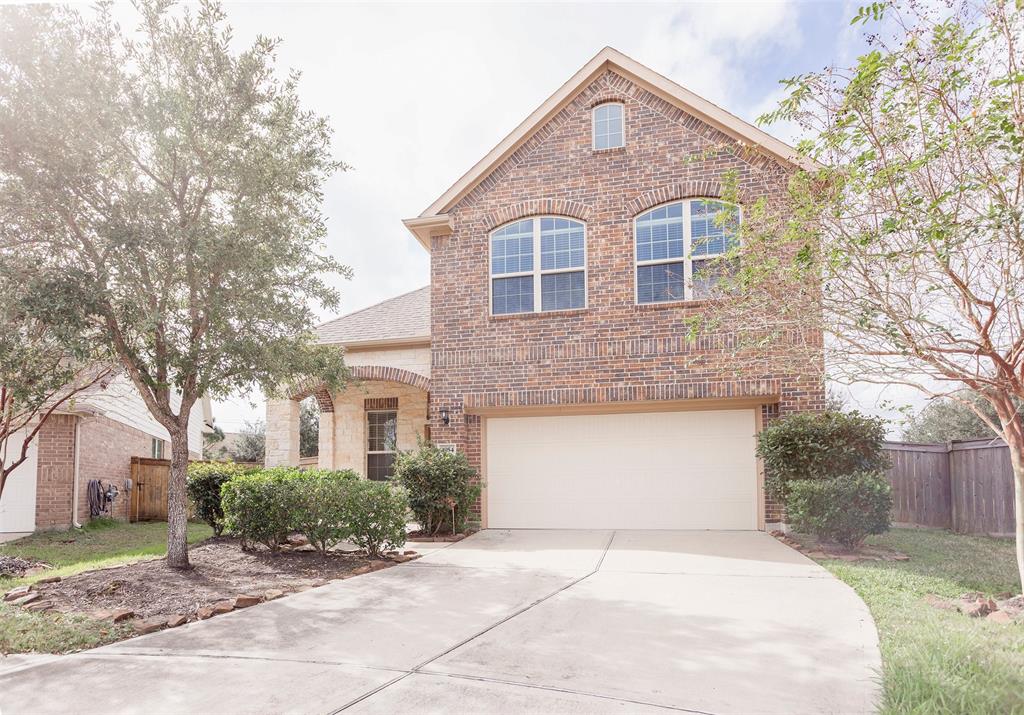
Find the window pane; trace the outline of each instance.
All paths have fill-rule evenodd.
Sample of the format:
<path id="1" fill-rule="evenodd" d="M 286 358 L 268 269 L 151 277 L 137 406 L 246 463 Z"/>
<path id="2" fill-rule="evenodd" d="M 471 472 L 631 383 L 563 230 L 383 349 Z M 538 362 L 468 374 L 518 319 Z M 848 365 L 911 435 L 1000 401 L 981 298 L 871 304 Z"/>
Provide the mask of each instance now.
<path id="1" fill-rule="evenodd" d="M 655 209 L 636 218 L 636 253 L 638 261 L 661 260 L 684 257 L 682 202 Z"/>
<path id="2" fill-rule="evenodd" d="M 390 453 L 386 454 L 367 454 L 367 478 L 371 480 L 382 481 L 392 478 L 394 471 L 395 453 Z"/>
<path id="3" fill-rule="evenodd" d="M 739 219 L 738 209 L 716 201 L 694 201 L 690 203 L 692 237 L 691 250 L 692 256 L 709 256 L 723 254 L 734 245 L 735 229 Z"/>
<path id="4" fill-rule="evenodd" d="M 396 447 L 397 435 L 397 413 L 393 411 L 386 412 L 367 412 L 368 439 L 367 446 L 368 451 L 375 452 L 394 451 Z"/>
<path id="5" fill-rule="evenodd" d="M 684 262 L 663 264 L 637 267 L 637 298 L 639 303 L 654 303 L 684 299 Z"/>
<path id="6" fill-rule="evenodd" d="M 543 275 L 541 280 L 542 306 L 543 311 L 576 309 L 585 307 L 585 287 L 584 272 L 577 272 Z"/>
<path id="7" fill-rule="evenodd" d="M 567 219 L 543 219 L 541 227 L 541 270 L 547 270 L 583 267 L 584 259 L 584 225 L 579 222 Z"/>
<path id="8" fill-rule="evenodd" d="M 511 313 L 530 312 L 534 311 L 533 280 L 532 276 L 509 278 L 498 278 L 492 280 L 492 314 L 498 315 Z"/>
<path id="9" fill-rule="evenodd" d="M 624 145 L 623 116 L 623 105 L 615 103 L 601 104 L 594 109 L 593 127 L 594 135 L 594 148 L 601 149 L 619 147 Z"/>
<path id="10" fill-rule="evenodd" d="M 533 219 L 526 219 L 506 226 L 493 233 L 491 237 L 491 275 L 533 271 Z"/>

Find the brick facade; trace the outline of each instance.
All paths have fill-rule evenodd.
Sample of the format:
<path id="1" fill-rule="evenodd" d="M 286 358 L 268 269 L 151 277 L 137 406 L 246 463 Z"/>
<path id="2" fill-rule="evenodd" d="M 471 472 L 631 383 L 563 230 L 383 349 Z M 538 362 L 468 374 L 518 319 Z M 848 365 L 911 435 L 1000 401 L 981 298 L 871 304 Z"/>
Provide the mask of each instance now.
<path id="1" fill-rule="evenodd" d="M 474 411 L 483 408 L 719 398 L 765 398 L 764 419 L 792 411 L 822 409 L 825 395 L 813 369 L 795 363 L 789 373 L 754 374 L 732 356 L 729 330 L 690 339 L 688 319 L 703 309 L 699 302 L 636 306 L 634 292 L 633 218 L 645 209 L 679 198 L 720 196 L 723 174 L 729 170 L 737 176 L 742 201 L 782 196 L 789 170 L 770 157 L 756 153 L 610 69 L 596 79 L 448 211 L 453 229 L 451 235 L 432 238 L 432 286 L 430 431 L 434 441 L 455 443 L 478 468 L 481 463 L 481 424 Z M 491 316 L 489 306 L 489 231 L 509 221 L 539 213 L 571 216 L 586 222 L 587 262 L 587 308 L 573 311 Z M 622 102 L 625 108 L 625 148 L 593 151 L 591 107 L 608 99 Z M 767 521 L 779 518 L 774 505 L 768 504 Z M 440 419 L 441 408 L 452 415 L 448 427 Z"/>
<path id="2" fill-rule="evenodd" d="M 36 529 L 40 530 L 66 528 L 71 525 L 71 507 L 73 491 L 75 432 L 76 417 L 71 415 L 52 415 L 42 426 L 37 436 L 37 446 Z"/>
<path id="3" fill-rule="evenodd" d="M 130 461 L 133 456 L 150 457 L 152 436 L 104 416 L 82 416 L 58 414 L 50 417 L 39 431 L 37 448 L 38 460 L 36 504 L 36 530 L 69 528 L 73 524 L 71 507 L 74 491 L 75 424 L 79 420 L 79 487 L 76 513 L 80 523 L 86 523 L 90 517 L 87 488 L 90 479 L 99 479 L 103 485 L 112 484 L 120 490 L 110 515 L 119 519 L 127 519 L 131 495 L 126 486 L 126 480 L 130 478 Z"/>

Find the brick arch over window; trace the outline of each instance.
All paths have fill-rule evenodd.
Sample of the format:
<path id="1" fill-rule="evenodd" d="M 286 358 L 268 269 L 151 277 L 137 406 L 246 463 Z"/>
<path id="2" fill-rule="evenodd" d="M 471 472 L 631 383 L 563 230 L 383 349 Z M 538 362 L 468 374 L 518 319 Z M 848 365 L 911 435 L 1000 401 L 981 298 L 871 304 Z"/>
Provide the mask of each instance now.
<path id="1" fill-rule="evenodd" d="M 721 198 L 722 191 L 720 183 L 712 181 L 692 181 L 667 185 L 641 194 L 626 202 L 626 210 L 630 215 L 635 216 L 646 210 L 668 202 L 691 198 Z"/>
<path id="2" fill-rule="evenodd" d="M 555 215 L 578 219 L 587 223 L 593 209 L 588 205 L 575 201 L 563 199 L 546 198 L 523 201 L 499 209 L 488 214 L 485 219 L 485 227 L 488 232 L 506 223 L 531 216 L 542 215 Z"/>
<path id="3" fill-rule="evenodd" d="M 349 369 L 353 378 L 361 380 L 372 380 L 396 382 L 412 386 L 427 392 L 431 390 L 431 382 L 429 378 L 413 372 L 399 368 L 374 365 L 369 366 L 351 366 Z"/>

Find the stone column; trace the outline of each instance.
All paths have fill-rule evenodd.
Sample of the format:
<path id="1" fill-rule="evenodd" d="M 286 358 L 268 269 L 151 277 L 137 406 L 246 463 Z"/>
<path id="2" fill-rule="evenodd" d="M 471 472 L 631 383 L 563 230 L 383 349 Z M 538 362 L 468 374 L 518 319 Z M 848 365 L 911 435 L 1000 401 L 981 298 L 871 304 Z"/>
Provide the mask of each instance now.
<path id="1" fill-rule="evenodd" d="M 299 466 L 299 418 L 300 410 L 298 401 L 287 399 L 272 399 L 267 401 L 266 416 L 266 438 L 265 463 L 267 467 L 282 466 Z"/>
<path id="2" fill-rule="evenodd" d="M 334 412 L 329 412 L 321 411 L 319 417 L 318 448 L 318 467 L 322 469 L 334 469 L 334 446 L 335 442 L 334 423 Z"/>

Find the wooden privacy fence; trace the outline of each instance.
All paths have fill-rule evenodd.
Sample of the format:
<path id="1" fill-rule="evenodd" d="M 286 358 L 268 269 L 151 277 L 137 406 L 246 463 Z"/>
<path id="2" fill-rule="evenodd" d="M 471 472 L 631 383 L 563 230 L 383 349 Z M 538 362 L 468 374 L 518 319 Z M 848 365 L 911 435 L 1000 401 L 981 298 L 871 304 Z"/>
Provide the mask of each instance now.
<path id="1" fill-rule="evenodd" d="M 170 472 L 170 460 L 136 457 L 131 457 L 131 468 L 132 490 L 131 495 L 129 517 L 130 521 L 166 520 L 168 512 L 167 503 L 167 494 Z"/>
<path id="2" fill-rule="evenodd" d="M 132 457 L 130 469 L 132 482 L 132 491 L 129 504 L 129 521 L 166 521 L 168 512 L 168 488 L 170 476 L 170 460 L 138 457 Z M 239 465 L 255 468 L 263 467 L 258 463 L 243 462 Z M 193 460 L 195 462 L 204 460 Z"/>
<path id="3" fill-rule="evenodd" d="M 949 444 L 919 444 L 888 441 L 885 446 L 891 461 L 889 476 L 893 489 L 893 522 L 945 528 L 964 534 L 1012 535 L 1015 530 L 1013 477 L 1008 448 L 1000 439 L 953 442 Z"/>

